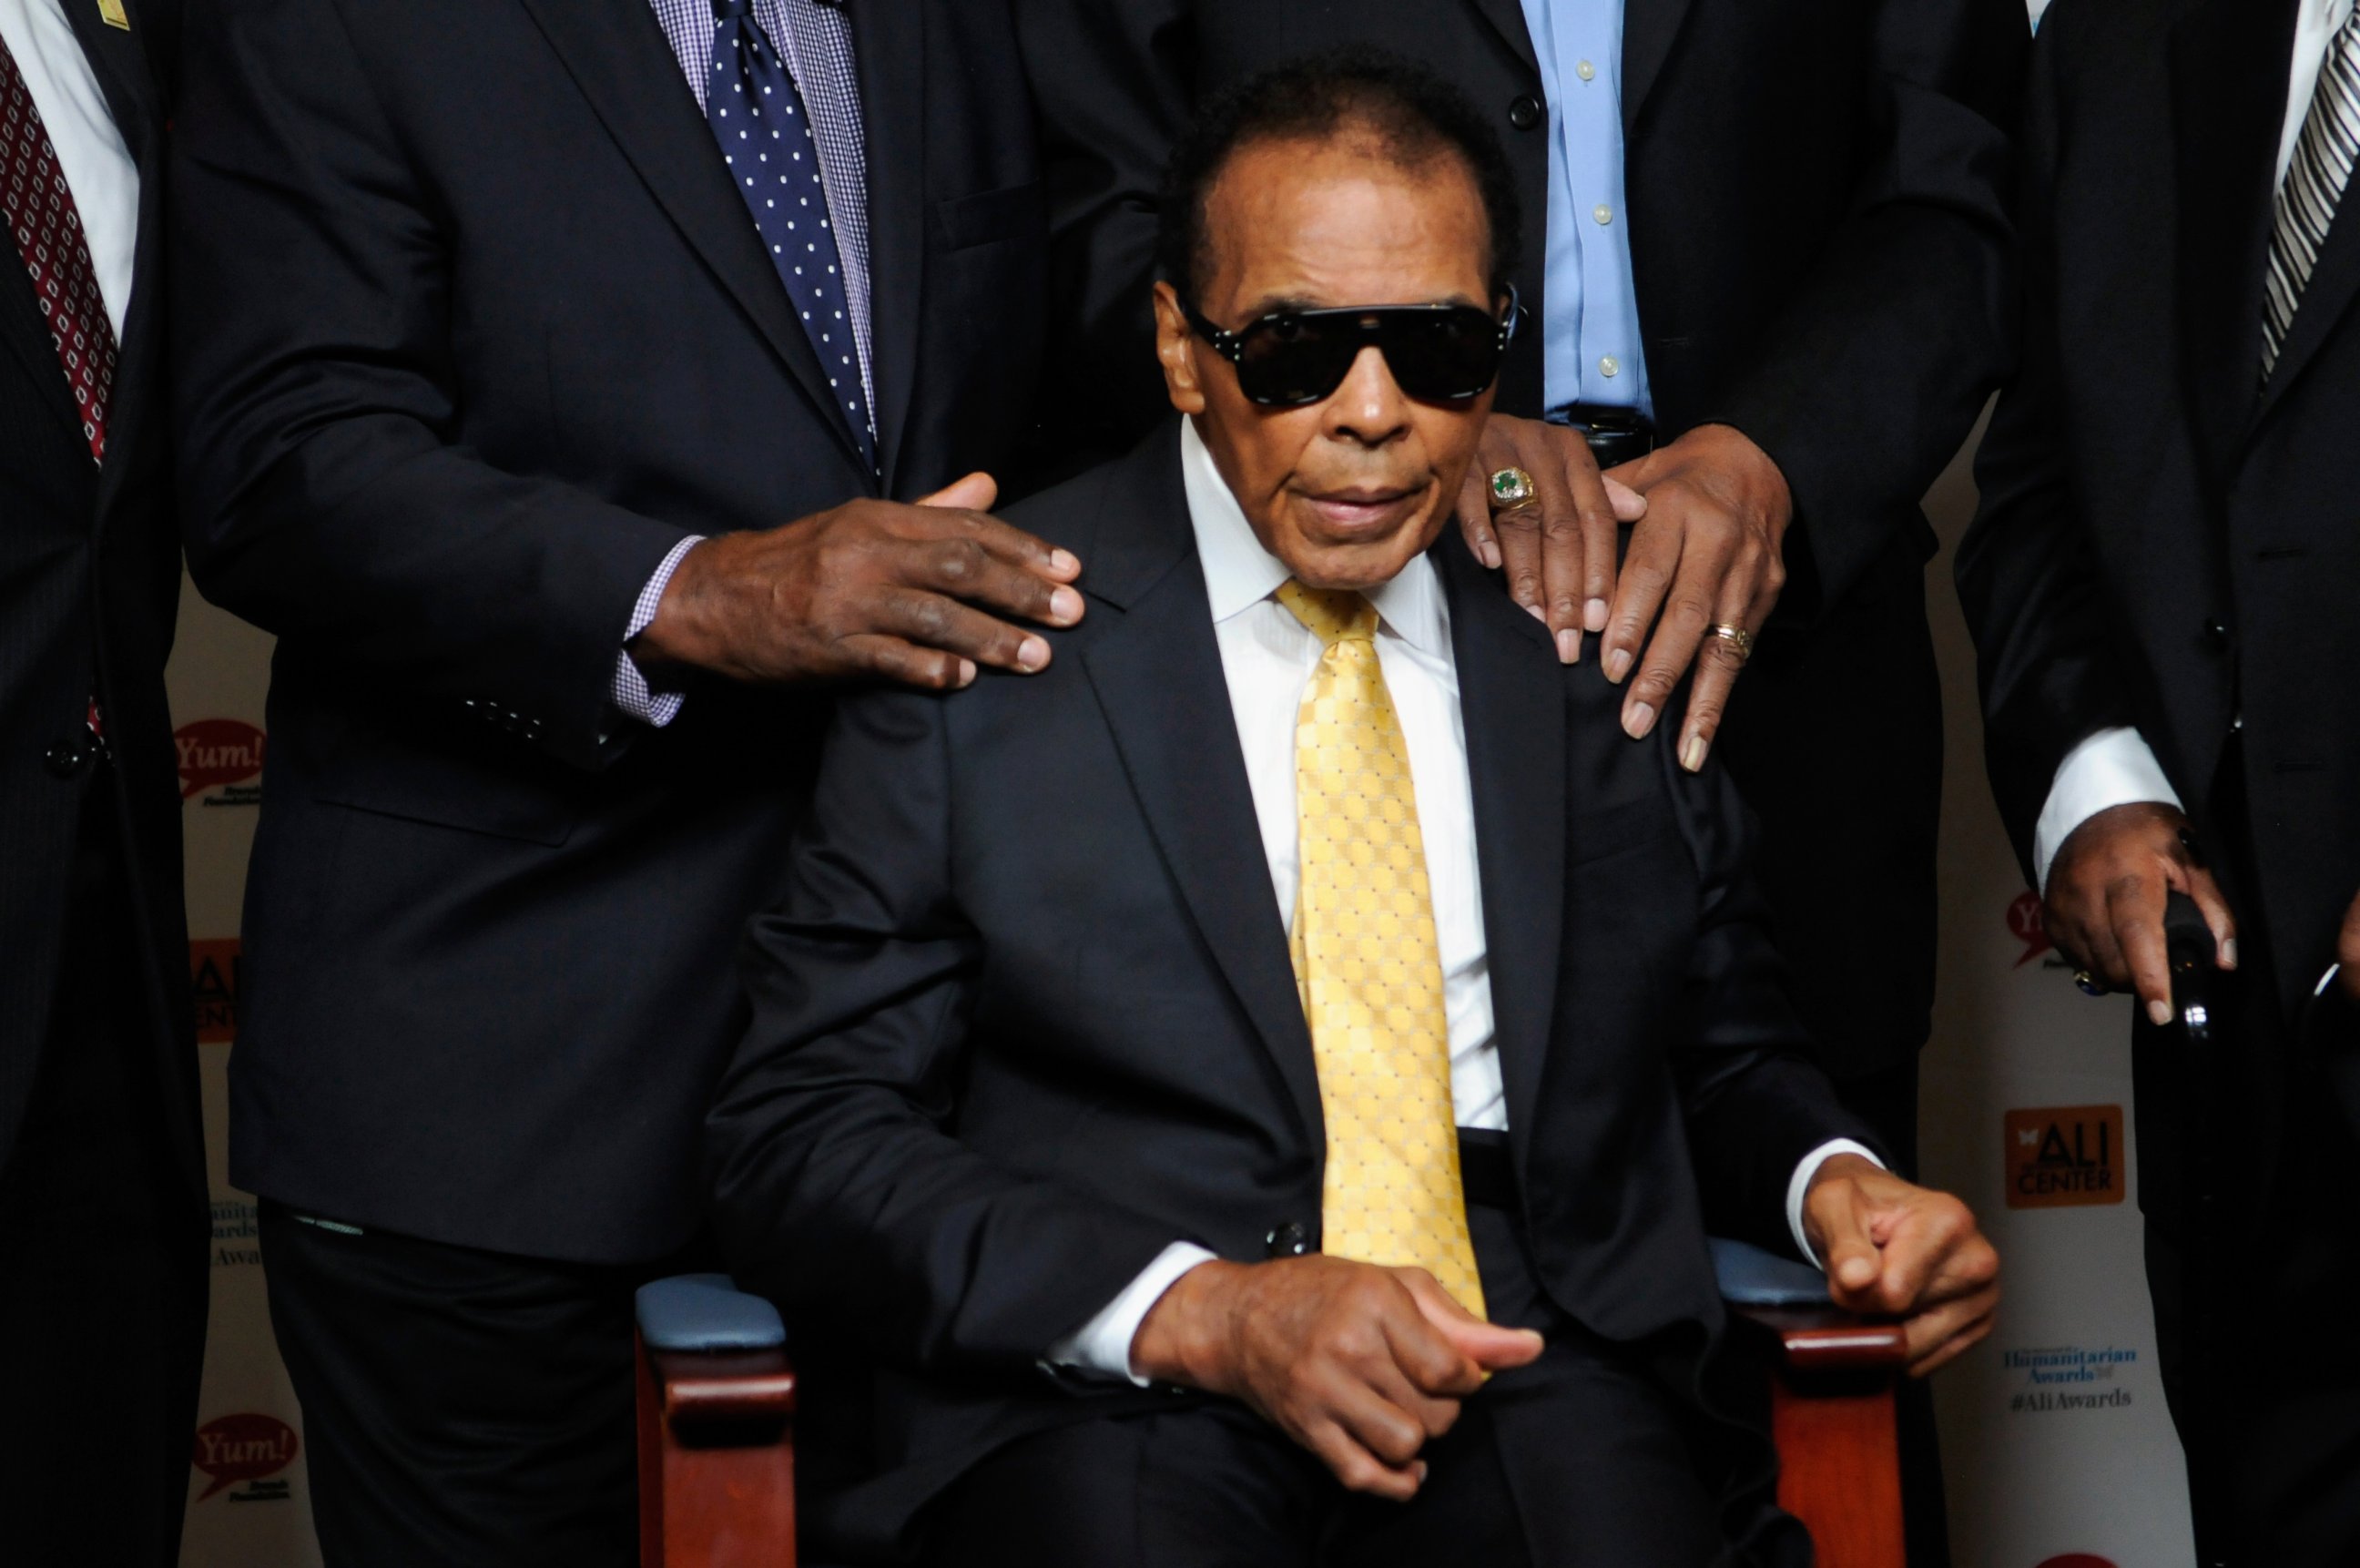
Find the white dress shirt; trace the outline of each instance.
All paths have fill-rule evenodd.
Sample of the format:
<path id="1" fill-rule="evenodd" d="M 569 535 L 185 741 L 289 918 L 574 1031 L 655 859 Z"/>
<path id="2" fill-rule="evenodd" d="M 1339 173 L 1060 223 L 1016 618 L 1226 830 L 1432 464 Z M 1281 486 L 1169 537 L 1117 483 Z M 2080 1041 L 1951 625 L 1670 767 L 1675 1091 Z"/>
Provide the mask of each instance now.
<path id="1" fill-rule="evenodd" d="M 58 158 L 79 215 L 104 304 L 118 341 L 123 332 L 132 292 L 140 184 L 135 161 L 117 127 L 93 70 L 63 10 L 64 0 L 0 0 L 0 38 L 14 59 Z"/>
<path id="2" fill-rule="evenodd" d="M 2134 727 L 2116 727 L 2095 732 L 2076 745 L 2060 764 L 2034 830 L 2034 860 L 2037 883 L 2044 894 L 2050 867 L 2065 839 L 2082 823 L 2102 811 L 2122 805 L 2151 802 L 2183 807 L 2150 748 Z M 2351 16 L 2355 0 L 2300 0 L 2289 64 L 2289 81 L 2274 178 L 2282 184 L 2296 149 L 2330 41 Z M 2346 192 L 2347 200 L 2360 192 Z"/>
<path id="3" fill-rule="evenodd" d="M 1420 554 L 1395 577 L 1366 594 L 1380 617 L 1374 645 L 1407 748 L 1441 965 L 1457 1124 L 1465 1128 L 1506 1130 L 1507 1112 L 1496 1048 L 1470 775 L 1447 602 L 1431 560 Z M 1273 597 L 1291 573 L 1262 546 L 1190 421 L 1183 422 L 1183 480 L 1232 707 L 1281 919 L 1292 929 L 1299 872 L 1295 758 L 1297 719 L 1304 692 L 1324 652 L 1320 640 Z M 1050 1349 L 1049 1361 L 1141 1383 L 1131 1365 L 1131 1343 L 1148 1311 L 1177 1277 L 1217 1255 L 1194 1244 L 1175 1242 L 1082 1328 Z M 1873 1153 L 1841 1139 L 1811 1152 L 1789 1182 L 1788 1216 L 1799 1245 L 1808 1254 L 1800 1222 L 1801 1198 L 1821 1162 L 1840 1152 Z"/>

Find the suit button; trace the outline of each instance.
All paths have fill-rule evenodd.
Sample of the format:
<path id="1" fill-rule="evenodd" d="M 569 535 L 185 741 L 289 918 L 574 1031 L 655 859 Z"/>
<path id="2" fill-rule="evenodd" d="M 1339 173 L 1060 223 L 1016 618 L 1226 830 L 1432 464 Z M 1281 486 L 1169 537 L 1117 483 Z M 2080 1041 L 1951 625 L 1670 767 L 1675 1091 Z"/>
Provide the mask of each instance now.
<path id="1" fill-rule="evenodd" d="M 2225 648 L 2230 640 L 2229 629 L 2220 618 L 2214 617 L 2206 620 L 2202 629 L 2203 637 L 2207 643 L 2216 649 Z"/>
<path id="2" fill-rule="evenodd" d="M 1540 124 L 1545 115 L 1540 102 L 1529 94 L 1520 94 L 1510 101 L 1507 111 L 1510 125 L 1519 130 L 1531 130 Z"/>
<path id="3" fill-rule="evenodd" d="M 80 770 L 89 755 L 88 746 L 78 738 L 70 738 L 59 741 L 47 751 L 44 758 L 45 765 L 53 775 L 61 778 L 71 777 Z"/>
<path id="4" fill-rule="evenodd" d="M 1298 1222 L 1287 1221 L 1279 1224 L 1268 1233 L 1265 1239 L 1266 1256 L 1275 1258 L 1305 1255 L 1310 1250 L 1306 1228 Z"/>

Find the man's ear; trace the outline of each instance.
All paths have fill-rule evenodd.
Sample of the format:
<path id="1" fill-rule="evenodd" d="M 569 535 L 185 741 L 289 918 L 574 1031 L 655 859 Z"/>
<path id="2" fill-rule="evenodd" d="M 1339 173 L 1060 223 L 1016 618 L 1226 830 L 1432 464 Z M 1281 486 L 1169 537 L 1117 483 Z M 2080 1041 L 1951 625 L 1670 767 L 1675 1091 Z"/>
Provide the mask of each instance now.
<path id="1" fill-rule="evenodd" d="M 1197 344 L 1174 288 L 1161 280 L 1153 284 L 1153 306 L 1156 322 L 1157 351 L 1165 379 L 1169 400 L 1177 411 L 1191 415 L 1201 413 L 1207 405 L 1195 356 Z"/>

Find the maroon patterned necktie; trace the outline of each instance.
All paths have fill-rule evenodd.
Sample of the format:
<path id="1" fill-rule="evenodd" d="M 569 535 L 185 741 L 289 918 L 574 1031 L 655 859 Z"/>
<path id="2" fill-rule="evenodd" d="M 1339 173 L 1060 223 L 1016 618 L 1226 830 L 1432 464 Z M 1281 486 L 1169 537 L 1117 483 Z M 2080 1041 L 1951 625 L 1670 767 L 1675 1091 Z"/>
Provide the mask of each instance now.
<path id="1" fill-rule="evenodd" d="M 37 302 L 49 331 L 95 463 L 104 461 L 109 400 L 118 349 L 72 194 L 23 77 L 5 40 L 0 40 L 0 216 L 13 236 L 34 286 Z"/>

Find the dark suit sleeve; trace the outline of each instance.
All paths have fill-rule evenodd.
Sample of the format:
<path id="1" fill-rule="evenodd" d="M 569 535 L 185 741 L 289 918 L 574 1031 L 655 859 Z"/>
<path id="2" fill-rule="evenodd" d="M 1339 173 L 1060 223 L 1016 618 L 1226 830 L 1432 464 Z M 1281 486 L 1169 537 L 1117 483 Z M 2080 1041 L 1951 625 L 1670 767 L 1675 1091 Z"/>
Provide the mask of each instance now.
<path id="1" fill-rule="evenodd" d="M 2131 705 L 2114 661 L 2103 590 L 2086 524 L 2073 497 L 2066 447 L 2070 435 L 2063 408 L 2054 258 L 2056 116 L 2048 41 L 2037 56 L 2025 134 L 2024 236 L 2025 334 L 2022 367 L 2003 392 L 1976 459 L 1979 510 L 1954 563 L 1958 590 L 1978 654 L 1987 765 L 2004 821 L 2030 880 L 2033 831 L 2060 763 L 2074 745 L 2100 729 L 2131 723 Z"/>
<path id="2" fill-rule="evenodd" d="M 1087 388 L 1089 396 L 1060 402 L 1058 422 L 1099 450 L 1121 452 L 1171 411 L 1153 347 L 1154 332 L 1150 295 L 1159 225 L 1159 196 L 1164 162 L 1193 113 L 1190 86 L 1196 76 L 1194 29 L 1188 0 L 1019 0 L 1016 15 L 1026 71 L 1035 86 L 1049 187 L 1054 334 L 1051 348 L 1052 393 Z"/>
<path id="3" fill-rule="evenodd" d="M 1807 1056 L 1808 1039 L 1788 1000 L 1784 969 L 1771 935 L 1769 912 L 1751 872 L 1753 821 L 1726 773 L 1716 762 L 1696 776 L 1680 770 L 1667 740 L 1657 748 L 1697 868 L 1701 898 L 1699 935 L 1687 976 L 1683 1034 L 1675 1046 L 1674 1065 L 1708 1229 L 1793 1256 L 1797 1251 L 1786 1208 L 1786 1190 L 1800 1161 L 1833 1138 L 1850 1138 L 1875 1150 L 1881 1143 L 1870 1129 L 1839 1104 L 1830 1080 Z"/>
<path id="4" fill-rule="evenodd" d="M 205 596 L 249 620 L 367 677 L 453 700 L 483 699 L 539 724 L 540 744 L 584 766 L 600 762 L 609 676 L 638 593 L 684 531 L 605 503 L 561 482 L 505 472 L 462 443 L 463 324 L 455 320 L 454 237 L 444 230 L 333 0 L 243 0 L 191 14 L 171 193 L 177 390 L 189 565 Z"/>
<path id="5" fill-rule="evenodd" d="M 1099 1310 L 1175 1237 L 1170 1226 L 1131 1212 L 1109 1199 L 1017 1170 L 962 1145 L 948 1124 L 971 1047 L 968 1024 L 982 952 L 953 894 L 950 778 L 941 697 L 894 692 L 847 700 L 828 741 L 813 815 L 794 850 L 787 894 L 752 924 L 744 964 L 753 1018 L 707 1124 L 718 1231 L 737 1277 L 789 1306 L 837 1321 L 888 1362 L 940 1369 L 985 1364 L 1028 1365 Z"/>
<path id="6" fill-rule="evenodd" d="M 1820 259 L 1806 284 L 1773 319 L 1753 367 L 1721 397 L 1710 419 L 1741 429 L 1777 463 L 1793 494 L 1797 543 L 1821 604 L 1836 602 L 1888 546 L 1896 521 L 1915 520 L 1921 497 L 1969 431 L 1984 400 L 2011 366 L 2016 296 L 2009 204 L 2011 139 L 2028 38 L 2022 0 L 1883 0 L 1872 13 L 1874 36 L 1863 116 L 1869 142 L 1848 216 L 1819 241 Z"/>

